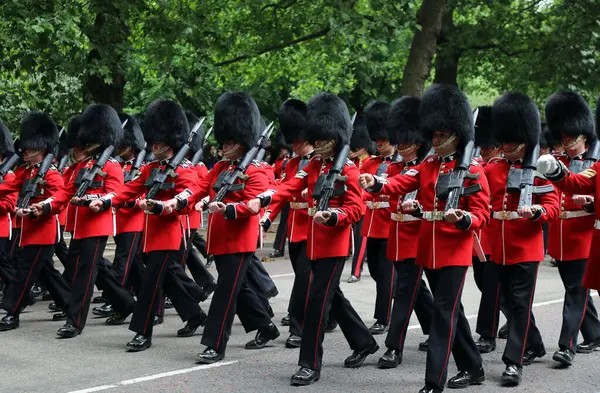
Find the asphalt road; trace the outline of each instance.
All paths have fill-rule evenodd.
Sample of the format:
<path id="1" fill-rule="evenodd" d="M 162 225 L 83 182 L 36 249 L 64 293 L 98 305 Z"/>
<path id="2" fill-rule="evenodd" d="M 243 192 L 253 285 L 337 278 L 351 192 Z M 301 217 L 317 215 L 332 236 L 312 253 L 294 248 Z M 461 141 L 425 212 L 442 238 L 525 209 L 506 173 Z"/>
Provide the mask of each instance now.
<path id="1" fill-rule="evenodd" d="M 193 338 L 176 338 L 175 333 L 183 325 L 173 310 L 168 310 L 165 323 L 155 328 L 152 348 L 142 353 L 126 353 L 124 346 L 133 336 L 126 326 L 106 327 L 103 319 L 90 318 L 82 336 L 68 340 L 57 340 L 55 334 L 61 322 L 51 322 L 46 302 L 39 302 L 21 316 L 21 327 L 17 330 L 0 334 L 0 392 L 55 393 L 84 393 L 97 392 L 118 393 L 257 392 L 416 392 L 422 387 L 426 354 L 417 350 L 417 346 L 424 338 L 414 317 L 407 337 L 403 363 L 396 370 L 378 370 L 375 365 L 384 348 L 367 360 L 361 369 L 343 369 L 343 359 L 349 355 L 350 351 L 339 328 L 325 338 L 324 367 L 320 381 L 309 387 L 296 388 L 289 386 L 289 378 L 297 370 L 298 350 L 284 349 L 287 331 L 281 327 L 282 336 L 269 347 L 255 352 L 246 350 L 242 346 L 254 336 L 244 333 L 239 322 L 235 322 L 226 358 L 223 362 L 210 366 L 197 366 L 194 358 L 200 350 L 200 331 Z M 544 263 L 540 269 L 534 310 L 548 353 L 545 358 L 524 369 L 524 383 L 510 392 L 600 393 L 600 351 L 589 355 L 577 355 L 573 367 L 559 370 L 551 357 L 556 348 L 561 321 L 562 287 L 557 270 Z M 347 284 L 348 271 L 343 276 L 342 289 L 368 325 L 373 323 L 375 285 L 365 270 L 362 280 L 355 284 Z M 292 270 L 288 260 L 280 259 L 266 264 L 281 293 L 271 302 L 278 322 L 284 316 L 293 280 Z M 464 392 L 507 392 L 500 385 L 500 375 L 504 368 L 500 358 L 505 343 L 500 339 L 497 351 L 483 356 L 487 379 L 483 387 L 471 387 Z M 480 295 L 470 275 L 463 296 L 463 302 L 473 330 Z M 454 374 L 456 369 L 451 359 L 449 373 Z M 377 336 L 378 343 L 383 347 L 384 336 Z"/>

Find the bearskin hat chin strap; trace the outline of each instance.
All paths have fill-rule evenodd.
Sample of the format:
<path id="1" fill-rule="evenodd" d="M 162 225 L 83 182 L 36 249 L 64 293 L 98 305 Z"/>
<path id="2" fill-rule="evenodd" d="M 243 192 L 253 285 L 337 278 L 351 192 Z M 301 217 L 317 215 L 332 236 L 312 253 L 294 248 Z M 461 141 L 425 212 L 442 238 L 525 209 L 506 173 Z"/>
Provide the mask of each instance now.
<path id="1" fill-rule="evenodd" d="M 416 144 L 412 143 L 414 144 L 411 144 L 407 147 L 403 149 L 398 148 L 398 153 L 401 155 L 405 155 L 410 152 L 414 149 L 416 148 Z"/>
<path id="2" fill-rule="evenodd" d="M 562 138 L 561 141 L 561 145 L 566 149 L 570 148 L 574 146 L 580 142 L 585 136 L 581 134 L 579 134 L 575 140 L 570 143 L 566 145 L 562 142 Z"/>
<path id="3" fill-rule="evenodd" d="M 316 146 L 314 147 L 314 151 L 316 155 L 321 155 L 319 156 L 328 155 L 326 156 L 333 155 L 331 154 L 335 146 L 335 140 L 330 140 L 330 141 L 318 147 Z"/>
<path id="4" fill-rule="evenodd" d="M 23 156 L 23 159 L 27 160 L 28 159 L 33 157 L 43 152 L 42 151 L 37 149 L 35 150 L 27 150 L 31 152 L 30 153 Z"/>
<path id="5" fill-rule="evenodd" d="M 439 150 L 447 148 L 456 138 L 456 134 L 454 133 L 452 133 L 443 143 L 437 146 L 434 146 L 435 149 L 439 149 Z"/>

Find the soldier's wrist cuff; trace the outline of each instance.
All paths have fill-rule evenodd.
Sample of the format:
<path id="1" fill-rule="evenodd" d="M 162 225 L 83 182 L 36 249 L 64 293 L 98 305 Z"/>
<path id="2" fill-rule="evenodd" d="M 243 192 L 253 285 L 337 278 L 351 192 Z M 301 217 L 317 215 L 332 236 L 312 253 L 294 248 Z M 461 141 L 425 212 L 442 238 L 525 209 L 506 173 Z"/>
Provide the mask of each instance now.
<path id="1" fill-rule="evenodd" d="M 155 201 L 151 209 L 150 208 L 150 213 L 158 215 L 162 214 L 164 210 L 164 206 L 162 202 L 159 201 Z"/>
<path id="2" fill-rule="evenodd" d="M 236 219 L 237 214 L 235 205 L 231 204 L 227 204 L 225 207 L 224 215 L 226 220 L 231 220 Z"/>
<path id="3" fill-rule="evenodd" d="M 462 219 L 456 222 L 455 225 L 458 229 L 465 230 L 465 231 L 469 229 L 471 225 L 472 221 L 470 215 L 466 214 L 462 217 Z"/>
<path id="4" fill-rule="evenodd" d="M 337 213 L 333 212 L 332 211 L 330 218 L 323 224 L 326 226 L 336 226 L 338 222 L 338 217 Z"/>

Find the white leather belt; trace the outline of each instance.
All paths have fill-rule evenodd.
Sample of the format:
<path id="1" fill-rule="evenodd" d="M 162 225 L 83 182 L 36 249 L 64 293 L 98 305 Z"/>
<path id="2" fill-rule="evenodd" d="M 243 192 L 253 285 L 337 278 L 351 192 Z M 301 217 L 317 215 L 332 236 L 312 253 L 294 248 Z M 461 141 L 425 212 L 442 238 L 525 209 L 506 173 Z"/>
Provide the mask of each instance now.
<path id="1" fill-rule="evenodd" d="M 595 220 L 594 227 L 595 229 L 600 230 L 600 220 Z"/>
<path id="2" fill-rule="evenodd" d="M 380 202 L 366 201 L 366 205 L 369 209 L 374 210 L 380 209 L 389 208 L 390 206 L 389 202 Z"/>
<path id="3" fill-rule="evenodd" d="M 523 218 L 517 212 L 513 211 L 502 211 L 500 212 L 493 212 L 492 216 L 494 219 L 503 220 L 514 220 Z"/>
<path id="4" fill-rule="evenodd" d="M 589 212 L 587 212 L 583 210 L 579 210 L 577 211 L 562 211 L 559 215 L 559 219 L 568 219 L 581 217 L 593 215 L 595 213 Z"/>
<path id="5" fill-rule="evenodd" d="M 421 219 L 419 218 L 408 214 L 396 213 L 391 213 L 391 217 L 392 221 L 399 222 L 403 222 L 418 221 Z"/>
<path id="6" fill-rule="evenodd" d="M 424 211 L 423 214 L 423 219 L 427 220 L 428 221 L 440 221 L 444 219 L 444 211 Z"/>
<path id="7" fill-rule="evenodd" d="M 315 207 L 310 207 L 312 208 L 308 208 L 308 215 L 312 217 L 316 212 L 317 208 Z"/>
<path id="8" fill-rule="evenodd" d="M 307 209 L 308 207 L 308 203 L 306 202 L 290 202 L 289 204 L 290 208 L 294 210 Z"/>

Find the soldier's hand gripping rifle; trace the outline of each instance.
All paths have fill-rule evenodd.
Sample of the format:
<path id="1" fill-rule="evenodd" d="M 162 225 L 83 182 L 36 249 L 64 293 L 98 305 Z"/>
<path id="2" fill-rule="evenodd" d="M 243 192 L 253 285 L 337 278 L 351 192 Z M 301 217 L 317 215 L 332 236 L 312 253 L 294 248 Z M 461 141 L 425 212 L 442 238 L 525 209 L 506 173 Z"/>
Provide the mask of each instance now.
<path id="1" fill-rule="evenodd" d="M 31 201 L 32 197 L 34 197 L 37 192 L 39 187 L 44 181 L 44 179 L 48 171 L 51 168 L 54 155 L 50 153 L 45 156 L 45 157 L 40 166 L 38 171 L 33 179 L 26 184 L 23 194 L 17 205 L 17 207 L 21 209 L 25 209 L 29 208 Z"/>
<path id="2" fill-rule="evenodd" d="M 262 148 L 263 144 L 268 140 L 274 128 L 272 123 L 270 123 L 261 134 L 255 146 L 250 149 L 234 169 L 225 173 L 221 180 L 214 184 L 214 188 L 218 190 L 214 198 L 209 202 L 222 202 L 229 192 L 243 190 L 243 184 L 235 184 L 236 180 L 239 179 L 243 180 L 247 179 L 247 175 L 245 173 L 247 169 Z"/>
<path id="3" fill-rule="evenodd" d="M 204 151 L 203 150 L 207 140 L 211 133 L 213 129 L 213 127 L 211 127 L 206 134 L 203 140 L 201 147 L 194 155 L 191 160 L 192 165 L 194 166 L 198 164 L 203 159 L 203 155 Z"/>
<path id="4" fill-rule="evenodd" d="M 136 158 L 130 169 L 125 175 L 124 179 L 124 183 L 128 183 L 137 178 L 138 175 L 140 171 L 140 169 L 144 162 L 146 155 L 146 144 L 144 144 L 144 148 L 139 152 Z"/>
<path id="5" fill-rule="evenodd" d="M 185 158 L 190 149 L 190 145 L 192 141 L 205 119 L 203 117 L 194 127 L 191 131 L 187 141 L 171 159 L 170 159 L 165 168 L 158 172 L 153 180 L 153 183 L 150 189 L 146 195 L 146 200 L 153 200 L 161 189 L 168 179 L 177 177 L 176 170 L 177 168 Z"/>
<path id="6" fill-rule="evenodd" d="M 467 196 L 483 190 L 480 184 L 474 184 L 465 188 L 464 183 L 465 179 L 470 179 L 475 180 L 479 178 L 479 174 L 473 174 L 469 172 L 470 163 L 471 163 L 474 151 L 474 141 L 468 142 L 463 151 L 459 161 L 457 161 L 456 166 L 450 174 L 448 186 L 449 192 L 446 202 L 445 211 L 452 209 L 458 209 L 460 198 L 462 196 Z"/>

